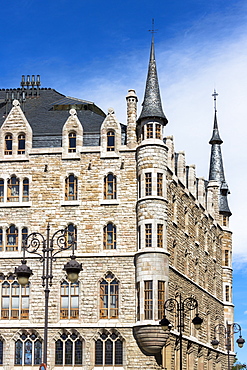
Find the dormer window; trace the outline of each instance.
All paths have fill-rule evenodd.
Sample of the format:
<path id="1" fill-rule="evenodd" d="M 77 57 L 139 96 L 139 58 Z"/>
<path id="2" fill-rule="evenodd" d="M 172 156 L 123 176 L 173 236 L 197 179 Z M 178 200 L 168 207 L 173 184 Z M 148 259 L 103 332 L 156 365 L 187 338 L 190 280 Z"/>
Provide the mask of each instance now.
<path id="1" fill-rule="evenodd" d="M 68 137 L 69 139 L 69 146 L 68 151 L 69 153 L 76 152 L 76 133 L 74 132 L 70 132 Z"/>
<path id="2" fill-rule="evenodd" d="M 7 155 L 12 155 L 12 149 L 13 139 L 11 134 L 7 134 L 5 137 L 5 150 L 4 154 Z"/>
<path id="3" fill-rule="evenodd" d="M 18 149 L 17 154 L 25 154 L 25 136 L 24 134 L 20 134 L 18 137 Z"/>
<path id="4" fill-rule="evenodd" d="M 107 151 L 114 151 L 115 149 L 115 132 L 113 131 L 108 131 L 107 134 Z"/>

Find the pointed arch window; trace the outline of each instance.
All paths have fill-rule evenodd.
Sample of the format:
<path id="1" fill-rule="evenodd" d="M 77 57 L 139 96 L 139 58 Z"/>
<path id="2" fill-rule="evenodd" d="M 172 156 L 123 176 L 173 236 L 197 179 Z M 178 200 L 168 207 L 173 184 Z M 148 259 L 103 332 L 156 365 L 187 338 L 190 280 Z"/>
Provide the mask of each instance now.
<path id="1" fill-rule="evenodd" d="M 78 319 L 79 317 L 79 282 L 71 283 L 72 282 L 63 281 L 61 284 L 61 299 L 60 314 L 60 318 L 63 319 Z"/>
<path id="2" fill-rule="evenodd" d="M 36 334 L 34 334 L 28 335 L 23 333 L 20 337 L 15 343 L 15 365 L 40 365 L 42 361 L 42 344 L 40 339 L 38 339 Z"/>
<path id="3" fill-rule="evenodd" d="M 25 154 L 25 134 L 20 134 L 18 137 L 18 149 L 17 154 Z"/>
<path id="4" fill-rule="evenodd" d="M 28 202 L 29 200 L 29 179 L 25 178 L 23 181 L 23 192 L 22 201 L 24 202 Z"/>
<path id="5" fill-rule="evenodd" d="M 57 340 L 55 344 L 55 365 L 72 365 L 70 366 L 78 365 L 82 365 L 82 341 L 80 337 L 75 333 L 69 334 L 64 333 L 59 337 L 61 338 Z"/>
<path id="6" fill-rule="evenodd" d="M 104 228 L 104 244 L 103 242 L 104 249 L 116 249 L 116 226 L 112 224 L 114 223 L 109 222 Z"/>
<path id="7" fill-rule="evenodd" d="M 113 274 L 109 273 L 101 282 L 100 285 L 100 319 L 113 319 L 118 318 L 119 298 L 119 285 L 117 280 Z"/>
<path id="8" fill-rule="evenodd" d="M 17 251 L 18 249 L 18 229 L 14 226 L 16 225 L 11 225 L 6 231 L 6 251 Z"/>
<path id="9" fill-rule="evenodd" d="M 76 133 L 74 132 L 70 132 L 68 136 L 69 141 L 69 145 L 68 150 L 69 153 L 76 152 Z"/>
<path id="10" fill-rule="evenodd" d="M 108 366 L 106 365 L 112 366 L 123 365 L 123 342 L 122 340 L 117 334 L 113 333 L 112 334 L 102 333 L 95 343 L 95 365 Z"/>
<path id="11" fill-rule="evenodd" d="M 29 315 L 29 284 L 22 288 L 12 275 L 8 279 L 4 279 L 1 284 L 1 319 L 28 319 Z"/>
<path id="12" fill-rule="evenodd" d="M 68 244 L 72 245 L 73 242 L 74 244 L 74 249 L 77 249 L 77 227 L 71 223 L 71 224 L 68 225 Z"/>
<path id="13" fill-rule="evenodd" d="M 7 134 L 5 137 L 5 150 L 4 154 L 7 155 L 12 155 L 12 150 L 13 138 L 11 134 Z"/>
<path id="14" fill-rule="evenodd" d="M 4 180 L 2 179 L 0 179 L 0 202 L 4 202 Z"/>
<path id="15" fill-rule="evenodd" d="M 77 200 L 77 178 L 72 174 L 68 176 L 65 181 L 65 200 L 69 201 L 73 200 Z"/>
<path id="16" fill-rule="evenodd" d="M 104 179 L 104 199 L 116 199 L 116 176 L 115 176 L 111 173 L 109 173 Z"/>
<path id="17" fill-rule="evenodd" d="M 115 149 L 115 132 L 112 130 L 107 132 L 107 151 L 114 151 Z"/>
<path id="18" fill-rule="evenodd" d="M 8 188 L 7 197 L 7 201 L 12 202 L 18 202 L 19 200 L 19 180 L 16 176 L 12 176 L 8 181 Z"/>

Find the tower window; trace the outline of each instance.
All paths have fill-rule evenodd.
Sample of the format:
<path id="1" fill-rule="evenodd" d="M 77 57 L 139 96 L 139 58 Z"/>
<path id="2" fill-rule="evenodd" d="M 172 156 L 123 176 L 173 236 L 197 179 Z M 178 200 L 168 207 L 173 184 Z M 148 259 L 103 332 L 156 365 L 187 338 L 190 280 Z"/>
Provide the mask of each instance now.
<path id="1" fill-rule="evenodd" d="M 228 220 L 227 216 L 223 215 L 223 226 L 227 226 L 227 222 Z"/>
<path id="2" fill-rule="evenodd" d="M 24 134 L 20 134 L 18 137 L 18 149 L 17 154 L 25 154 L 25 136 Z"/>
<path id="3" fill-rule="evenodd" d="M 163 224 L 157 224 L 157 247 L 159 248 L 163 248 Z"/>
<path id="4" fill-rule="evenodd" d="M 16 178 L 16 176 L 12 176 L 8 181 L 8 188 L 7 201 L 12 202 L 18 202 L 19 200 L 19 179 Z"/>
<path id="5" fill-rule="evenodd" d="M 153 124 L 147 124 L 147 139 L 153 138 Z"/>
<path id="6" fill-rule="evenodd" d="M 65 181 L 65 200 L 69 201 L 72 200 L 77 200 L 77 178 L 72 174 L 68 176 Z"/>
<path id="7" fill-rule="evenodd" d="M 122 341 L 117 334 L 114 333 L 110 334 L 102 333 L 95 343 L 95 365 L 107 366 L 112 366 L 123 365 L 123 343 Z"/>
<path id="8" fill-rule="evenodd" d="M 70 132 L 68 137 L 69 139 L 69 146 L 68 151 L 69 153 L 76 152 L 76 133 L 74 132 Z"/>
<path id="9" fill-rule="evenodd" d="M 104 179 L 104 199 L 116 199 L 116 176 L 110 173 Z"/>
<path id="10" fill-rule="evenodd" d="M 79 317 L 79 282 L 73 283 L 65 281 L 64 280 L 61 284 L 61 299 L 60 318 L 63 319 L 78 319 Z"/>
<path id="11" fill-rule="evenodd" d="M 224 266 L 229 266 L 229 250 L 225 250 L 224 253 Z"/>
<path id="12" fill-rule="evenodd" d="M 29 201 L 29 179 L 25 178 L 23 181 L 23 194 L 22 201 L 24 202 Z"/>
<path id="13" fill-rule="evenodd" d="M 113 131 L 108 131 L 107 134 L 107 151 L 114 151 L 115 149 L 115 132 Z"/>
<path id="14" fill-rule="evenodd" d="M 150 279 L 150 281 L 144 281 L 144 316 L 145 320 L 149 320 L 153 319 L 153 283 Z"/>
<path id="15" fill-rule="evenodd" d="M 118 301 L 119 303 L 118 294 L 119 289 L 117 279 L 115 278 L 113 274 L 110 273 L 101 281 L 100 286 L 100 318 L 103 319 L 110 318 L 108 319 L 118 318 Z"/>
<path id="16" fill-rule="evenodd" d="M 5 137 L 5 150 L 4 154 L 7 155 L 12 155 L 12 149 L 13 139 L 11 134 L 7 134 Z"/>
<path id="17" fill-rule="evenodd" d="M 161 130 L 161 125 L 160 124 L 156 124 L 155 127 L 155 135 L 157 139 L 162 139 Z"/>
<path id="18" fill-rule="evenodd" d="M 152 247 L 152 224 L 145 224 L 145 247 L 147 248 Z"/>
<path id="19" fill-rule="evenodd" d="M 70 366 L 78 365 L 82 365 L 82 341 L 75 332 L 69 335 L 68 335 L 64 333 L 59 337 L 61 338 L 57 340 L 55 344 L 55 364 L 58 365 L 72 365 Z"/>
<path id="20" fill-rule="evenodd" d="M 230 300 L 230 289 L 229 285 L 226 285 L 225 288 L 225 301 L 229 302 Z"/>
<path id="21" fill-rule="evenodd" d="M 40 365 L 42 361 L 42 344 L 35 334 L 28 335 L 24 334 L 22 334 L 19 339 L 15 342 L 15 365 Z"/>
<path id="22" fill-rule="evenodd" d="M 116 228 L 112 223 L 108 223 L 104 228 L 104 249 L 116 249 Z"/>
<path id="23" fill-rule="evenodd" d="M 163 281 L 158 281 L 158 319 L 162 319 L 164 312 L 165 293 L 165 282 Z"/>
<path id="24" fill-rule="evenodd" d="M 145 195 L 148 196 L 152 195 L 152 173 L 145 173 Z"/>
<path id="25" fill-rule="evenodd" d="M 157 196 L 163 196 L 163 174 L 161 173 L 157 173 Z"/>

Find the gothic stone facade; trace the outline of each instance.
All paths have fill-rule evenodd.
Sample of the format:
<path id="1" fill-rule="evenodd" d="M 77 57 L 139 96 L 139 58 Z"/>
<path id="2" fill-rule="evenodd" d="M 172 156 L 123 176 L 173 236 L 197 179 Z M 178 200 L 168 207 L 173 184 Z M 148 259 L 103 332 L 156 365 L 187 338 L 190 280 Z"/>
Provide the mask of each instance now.
<path id="1" fill-rule="evenodd" d="M 163 316 L 164 300 L 180 296 L 196 298 L 199 304 L 199 314 L 203 319 L 202 328 L 197 332 L 191 323 L 196 311 L 186 312 L 183 345 L 183 363 L 186 370 L 226 370 L 226 357 L 224 338 L 220 337 L 221 346 L 215 351 L 210 343 L 214 336 L 214 327 L 220 323 L 233 323 L 233 308 L 231 297 L 231 234 L 228 224 L 229 214 L 219 210 L 219 181 L 196 178 L 195 166 L 186 166 L 184 152 L 175 153 L 173 137 L 163 137 L 162 132 L 167 120 L 158 113 L 151 118 L 144 115 L 137 121 L 137 97 L 134 90 L 129 90 L 127 97 L 127 126 L 120 124 L 111 108 L 106 116 L 86 102 L 91 114 L 96 113 L 101 119 L 98 125 L 98 134 L 85 129 L 83 120 L 79 119 L 80 111 L 85 108 L 76 106 L 80 100 L 53 105 L 52 114 L 61 111 L 67 115 L 67 119 L 60 123 L 60 147 L 49 139 L 59 135 L 52 130 L 52 120 L 44 114 L 44 126 L 49 121 L 43 133 L 37 134 L 37 126 L 33 125 L 28 103 L 39 109 L 42 97 L 51 94 L 50 89 L 34 93 L 26 90 L 25 106 L 16 99 L 6 112 L 0 131 L 0 159 L 1 307 L 0 337 L 2 346 L 1 369 L 38 369 L 43 338 L 44 314 L 44 294 L 42 286 L 42 263 L 34 255 L 26 254 L 27 262 L 33 272 L 28 289 L 18 287 L 14 273 L 22 258 L 21 244 L 27 234 L 36 231 L 45 235 L 48 222 L 52 233 L 69 226 L 76 240 L 76 259 L 84 266 L 75 285 L 68 282 L 63 267 L 71 254 L 70 250 L 59 253 L 53 263 L 53 282 L 50 292 L 49 306 L 48 365 L 49 369 L 123 369 L 179 369 L 179 348 L 176 313 L 170 313 L 168 317 L 173 325 L 169 334 L 161 330 L 159 321 Z M 6 100 L 1 109 L 6 109 Z"/>

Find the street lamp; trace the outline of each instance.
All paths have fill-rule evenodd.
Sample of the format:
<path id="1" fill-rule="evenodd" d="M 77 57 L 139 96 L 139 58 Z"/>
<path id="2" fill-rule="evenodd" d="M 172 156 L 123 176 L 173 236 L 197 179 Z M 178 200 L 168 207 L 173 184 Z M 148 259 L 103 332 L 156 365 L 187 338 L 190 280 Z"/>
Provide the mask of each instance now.
<path id="1" fill-rule="evenodd" d="M 171 312 L 176 311 L 177 315 L 178 323 L 177 328 L 179 332 L 180 354 L 180 370 L 182 370 L 182 362 L 183 358 L 182 351 L 182 342 L 184 327 L 185 316 L 186 312 L 191 311 L 198 308 L 198 303 L 196 299 L 192 297 L 189 297 L 182 300 L 182 296 L 180 292 L 179 296 L 179 300 L 176 298 L 171 298 L 165 301 L 164 306 L 164 315 L 163 319 L 159 322 L 161 326 L 164 331 L 171 330 L 172 326 L 170 322 L 165 316 L 166 310 Z M 196 330 L 200 330 L 203 319 L 198 316 L 200 315 L 196 311 L 196 315 L 192 321 L 194 325 Z"/>
<path id="2" fill-rule="evenodd" d="M 224 335 L 226 339 L 226 344 L 228 360 L 228 370 L 230 370 L 230 352 L 231 344 L 230 340 L 232 336 L 236 333 L 240 332 L 239 338 L 236 341 L 240 349 L 241 348 L 242 348 L 246 340 L 242 338 L 241 331 L 241 327 L 240 325 L 236 323 L 230 324 L 227 323 L 227 327 L 226 328 L 224 324 L 219 324 L 214 327 L 214 338 L 211 342 L 212 345 L 214 349 L 217 349 L 219 342 L 216 338 L 216 334 L 224 334 Z"/>
<path id="3" fill-rule="evenodd" d="M 71 259 L 65 264 L 64 269 L 67 273 L 67 277 L 72 283 L 78 280 L 78 276 L 82 269 L 82 265 L 76 261 L 74 253 L 75 243 L 73 233 L 69 232 L 67 228 L 56 231 L 50 239 L 50 227 L 48 223 L 46 231 L 46 238 L 41 234 L 36 232 L 30 233 L 23 242 L 23 258 L 20 266 L 15 268 L 15 273 L 20 285 L 25 286 L 29 281 L 30 276 L 33 274 L 29 266 L 27 266 L 27 262 L 25 258 L 25 252 L 31 253 L 37 255 L 43 264 L 42 285 L 44 287 L 45 297 L 45 309 L 44 332 L 44 341 L 43 364 L 47 365 L 47 355 L 48 333 L 48 306 L 50 289 L 48 288 L 52 286 L 53 273 L 53 263 L 56 259 L 57 254 L 65 250 L 72 249 Z"/>

